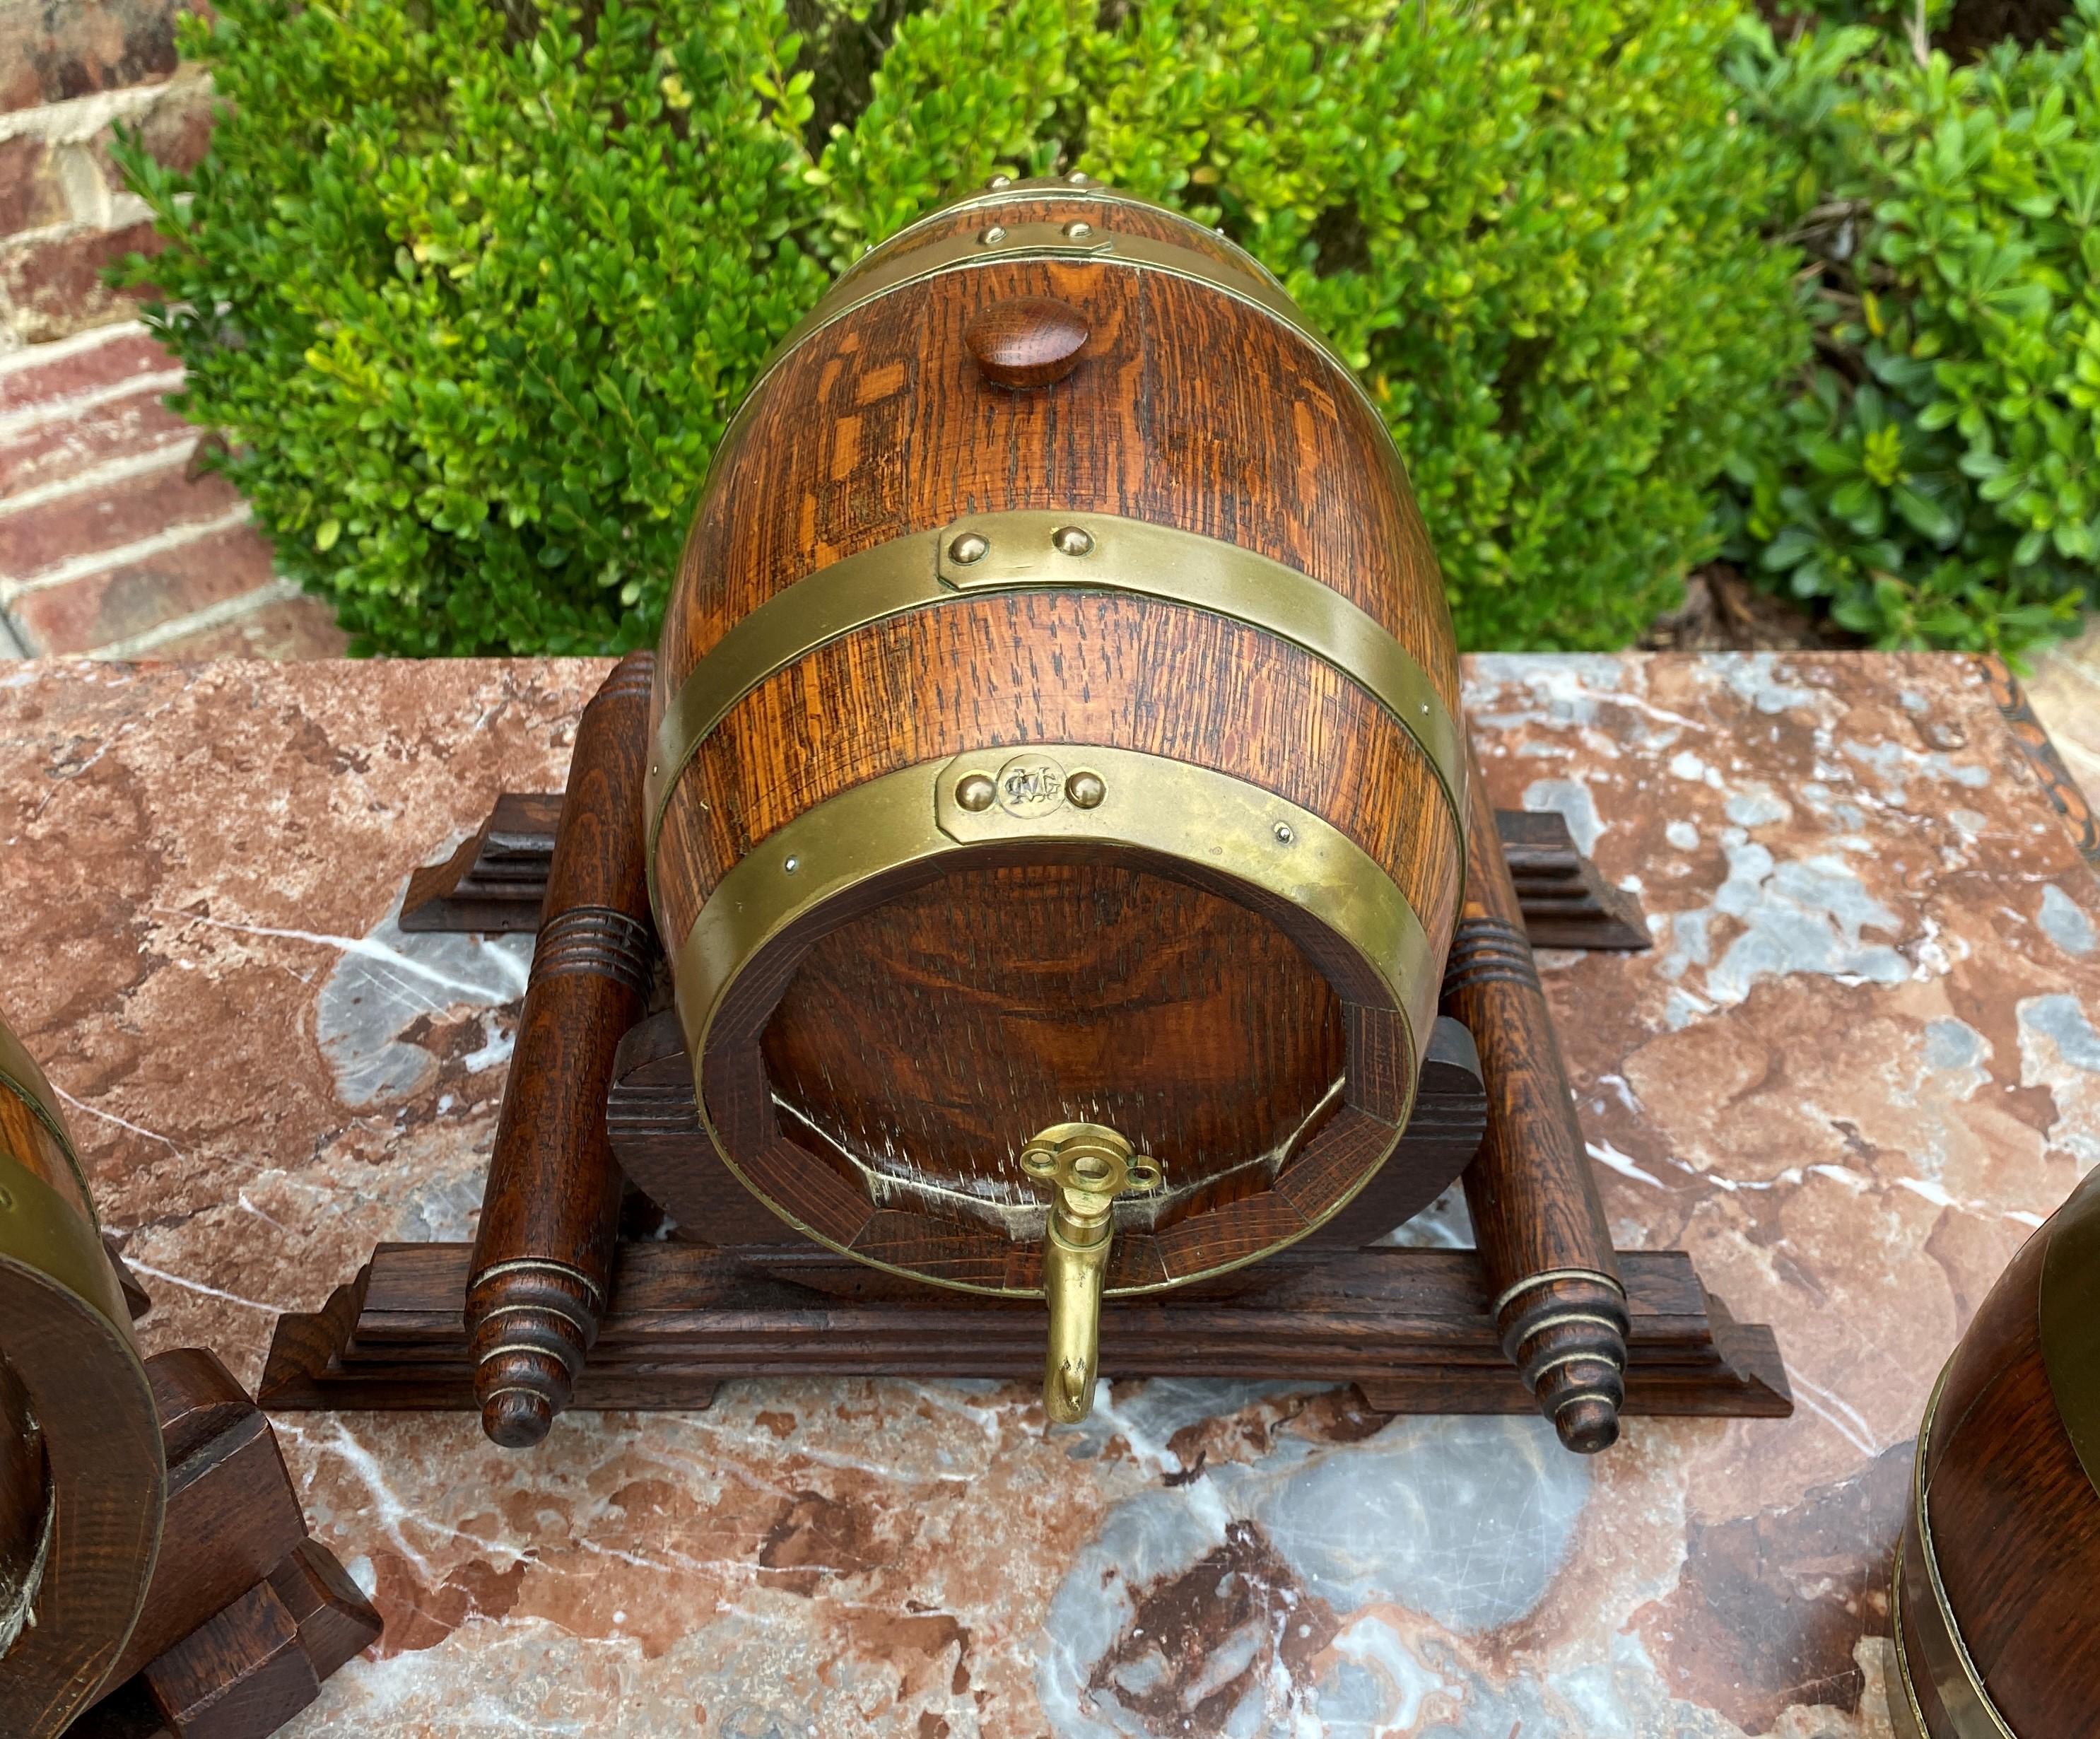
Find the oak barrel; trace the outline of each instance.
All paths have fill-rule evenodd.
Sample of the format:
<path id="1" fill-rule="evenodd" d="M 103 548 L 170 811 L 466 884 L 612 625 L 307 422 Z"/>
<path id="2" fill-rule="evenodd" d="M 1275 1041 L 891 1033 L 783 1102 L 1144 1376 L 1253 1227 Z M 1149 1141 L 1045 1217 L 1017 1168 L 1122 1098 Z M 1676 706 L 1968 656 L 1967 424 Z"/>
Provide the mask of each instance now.
<path id="1" fill-rule="evenodd" d="M 1912 1505 L 1896 1561 L 1892 1613 L 1898 1671 L 1889 1697 L 1897 1732 L 1912 1739 L 2072 1739 L 2091 1734 L 2100 1701 L 2100 1173 L 2094 1173 L 2025 1245 L 1984 1301 L 1939 1381 L 1919 1432 Z"/>
<path id="2" fill-rule="evenodd" d="M 117 1275 L 102 1245 L 92 1202 L 50 1083 L 12 1033 L 0 1023 L 0 1733 L 38 1737 L 57 1732 L 93 1697 L 132 1631 L 154 1568 L 164 1501 L 164 1450 L 151 1390 L 134 1340 Z"/>
<path id="3" fill-rule="evenodd" d="M 1290 1244 L 1334 1215 L 1388 1159 L 1408 1117 L 1462 887 L 1467 775 L 1456 652 L 1440 575 L 1389 435 L 1365 392 L 1263 267 L 1187 217 L 1076 177 L 995 185 L 920 220 L 858 261 L 772 358 L 725 436 L 685 550 L 659 651 L 646 804 L 650 889 L 713 1148 L 735 1176 L 799 1232 L 868 1263 L 946 1285 L 1026 1295 L 1045 1289 L 1045 1248 L 1113 1234 L 1100 1289 L 1133 1293 L 1211 1277 Z M 701 1237 L 720 1183 L 694 1169 L 636 1181 Z M 1092 1229 L 1058 1220 L 1057 1167 L 1129 1186 Z M 1400 1194 L 1412 1212 L 1455 1175 L 1432 1166 Z"/>

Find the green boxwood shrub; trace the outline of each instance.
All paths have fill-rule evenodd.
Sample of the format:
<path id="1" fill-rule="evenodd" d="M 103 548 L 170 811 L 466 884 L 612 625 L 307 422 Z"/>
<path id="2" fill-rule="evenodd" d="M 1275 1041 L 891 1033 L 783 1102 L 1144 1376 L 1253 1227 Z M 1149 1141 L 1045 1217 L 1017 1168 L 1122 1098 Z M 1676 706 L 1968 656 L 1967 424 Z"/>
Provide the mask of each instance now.
<path id="1" fill-rule="evenodd" d="M 1885 644 L 2017 650 L 2074 625 L 2100 558 L 2100 0 L 2081 0 L 2064 41 L 2027 49 L 2005 41 L 1970 68 L 1861 27 L 1812 32 L 1783 46 L 1749 25 L 1734 69 L 1749 105 L 1789 152 L 1792 236 L 1813 255 L 1817 356 L 1795 391 L 1745 443 L 1731 466 L 1730 550 L 1803 599 L 1820 601 L 1840 625 Z"/>
<path id="2" fill-rule="evenodd" d="M 1753 414 L 1805 353 L 1788 254 L 1761 236 L 1780 189 L 1776 154 L 1734 111 L 1721 68 L 1735 9 L 1705 0 L 656 0 L 646 6 L 474 0 L 218 0 L 214 18 L 184 27 L 227 105 L 209 157 L 188 178 L 125 156 L 170 245 L 131 272 L 160 291 L 153 318 L 190 370 L 184 411 L 229 435 L 225 466 L 276 543 L 281 567 L 333 602 L 361 649 L 416 653 L 614 650 L 652 636 L 710 452 L 760 360 L 845 258 L 990 173 L 1075 167 L 1219 223 L 1277 272 L 1361 373 L 1405 450 L 1468 644 L 1573 647 L 1623 645 L 1674 598 L 1683 567 L 1709 551 L 1711 483 Z"/>

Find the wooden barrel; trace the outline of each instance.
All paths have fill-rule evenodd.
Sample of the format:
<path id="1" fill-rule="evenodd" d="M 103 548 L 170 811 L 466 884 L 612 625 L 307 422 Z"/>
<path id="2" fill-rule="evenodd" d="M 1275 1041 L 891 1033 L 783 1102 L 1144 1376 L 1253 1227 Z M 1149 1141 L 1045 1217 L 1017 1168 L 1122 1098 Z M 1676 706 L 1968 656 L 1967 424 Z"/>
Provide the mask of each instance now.
<path id="1" fill-rule="evenodd" d="M 1892 1613 L 1899 1673 L 1890 1698 L 1897 1731 L 1913 1739 L 2081 1739 L 2093 1732 L 2100 1701 L 2100 1173 L 2093 1174 L 2028 1242 L 1988 1297 L 1942 1375 L 1920 1428 L 1912 1508 L 1896 1560 Z"/>
<path id="2" fill-rule="evenodd" d="M 101 1244 L 93 1205 L 49 1083 L 9 1030 L 0 1024 L 0 1733 L 37 1737 L 58 1732 L 93 1697 L 133 1629 L 153 1569 L 164 1507 L 162 1436 L 116 1273 Z"/>
<path id="3" fill-rule="evenodd" d="M 1386 427 L 1354 378 L 1253 258 L 1183 215 L 1074 178 L 995 186 L 931 214 L 860 260 L 771 359 L 725 439 L 686 546 L 659 651 L 648 796 L 648 872 L 707 1126 L 721 1160 L 792 1227 L 862 1261 L 947 1285 L 1025 1295 L 1042 1291 L 1057 1165 L 1123 1180 L 1101 1290 L 1135 1293 L 1212 1276 L 1290 1244 L 1336 1212 L 1387 1159 L 1408 1116 L 1461 890 L 1467 778 L 1455 648 L 1440 573 Z M 692 1169 L 636 1179 L 699 1236 L 721 1180 Z M 1410 1213 L 1452 1181 L 1432 1166 L 1401 1193 Z"/>

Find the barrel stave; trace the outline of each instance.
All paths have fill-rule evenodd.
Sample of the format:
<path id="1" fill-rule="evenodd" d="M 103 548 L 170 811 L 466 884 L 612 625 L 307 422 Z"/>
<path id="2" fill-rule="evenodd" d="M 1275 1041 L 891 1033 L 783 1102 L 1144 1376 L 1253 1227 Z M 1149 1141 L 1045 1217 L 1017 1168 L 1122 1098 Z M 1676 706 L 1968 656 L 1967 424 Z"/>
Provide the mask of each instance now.
<path id="1" fill-rule="evenodd" d="M 726 871 L 781 826 L 835 792 L 896 769 L 989 745 L 1072 741 L 1140 749 L 1230 773 L 1328 818 L 1386 867 L 1433 936 L 1447 934 L 1454 910 L 1457 832 L 1430 761 L 1400 724 L 1335 667 L 1268 635 L 1215 615 L 1166 603 L 1095 593 L 1029 592 L 958 599 L 874 625 L 823 647 L 747 695 L 706 740 L 672 797 L 658 849 L 659 893 L 670 938 L 680 940 Z"/>
<path id="2" fill-rule="evenodd" d="M 1236 543 L 1316 577 L 1378 619 L 1421 661 L 1449 704 L 1457 704 L 1457 660 L 1440 572 L 1385 431 L 1343 373 L 1303 336 L 1210 289 L 1140 270 L 1105 265 L 1014 264 L 984 267 L 896 292 L 823 331 L 778 366 L 716 461 L 666 617 L 659 674 L 660 706 L 730 626 L 783 587 L 857 552 L 978 512 L 1057 510 L 1132 517 Z M 1017 393 L 984 380 L 963 337 L 971 318 L 995 303 L 1031 295 L 1066 302 L 1085 317 L 1093 333 L 1079 371 L 1052 389 Z"/>

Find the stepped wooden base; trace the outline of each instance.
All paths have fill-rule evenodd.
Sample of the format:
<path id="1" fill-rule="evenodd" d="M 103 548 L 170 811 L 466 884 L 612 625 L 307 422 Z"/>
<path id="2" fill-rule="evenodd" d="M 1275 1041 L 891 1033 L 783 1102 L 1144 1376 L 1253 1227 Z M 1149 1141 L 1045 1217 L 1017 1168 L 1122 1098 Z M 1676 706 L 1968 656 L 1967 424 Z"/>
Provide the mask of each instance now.
<path id="1" fill-rule="evenodd" d="M 706 1407 L 721 1380 L 759 1376 L 975 1376 L 1040 1382 L 1044 1320 L 1040 1304 L 902 1285 L 862 1265 L 805 1246 L 730 1254 L 704 1246 L 660 1240 L 621 1246 L 613 1299 L 571 1405 L 589 1410 L 682 1410 Z M 1101 1320 L 1101 1370 L 1110 1380 L 1169 1376 L 1354 1383 L 1375 1411 L 1530 1414 L 1537 1406 L 1501 1349 L 1476 1257 L 1466 1250 L 1375 1248 L 1309 1255 L 1286 1251 L 1260 1265 L 1264 1284 L 1221 1299 L 1186 1291 L 1110 1302 Z M 318 1313 L 280 1317 L 260 1390 L 270 1408 L 474 1410 L 461 1309 L 470 1246 L 388 1244 Z M 1632 1414 L 1785 1417 L 1793 1409 L 1788 1382 L 1771 1331 L 1736 1322 L 1703 1287 L 1683 1251 L 1623 1254 L 1632 1321 L 1626 1410 Z"/>
<path id="2" fill-rule="evenodd" d="M 321 1683 L 380 1637 L 381 1619 L 331 1553 L 311 1538 L 268 1420 L 210 1353 L 183 1348 L 146 1362 L 168 1461 L 167 1505 L 154 1576 L 131 1638 L 110 1675 L 115 1688 L 66 1728 L 68 1739 L 265 1739 L 315 1699 Z"/>
<path id="3" fill-rule="evenodd" d="M 515 932 L 536 930 L 562 801 L 559 793 L 503 793 L 479 832 L 444 863 L 417 870 L 411 878 L 399 922 L 407 931 Z M 1498 811 L 1498 827 L 1533 947 L 1603 950 L 1643 950 L 1652 944 L 1636 896 L 1605 884 L 1593 863 L 1577 849 L 1563 817 L 1553 813 Z"/>

